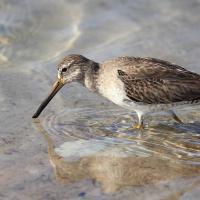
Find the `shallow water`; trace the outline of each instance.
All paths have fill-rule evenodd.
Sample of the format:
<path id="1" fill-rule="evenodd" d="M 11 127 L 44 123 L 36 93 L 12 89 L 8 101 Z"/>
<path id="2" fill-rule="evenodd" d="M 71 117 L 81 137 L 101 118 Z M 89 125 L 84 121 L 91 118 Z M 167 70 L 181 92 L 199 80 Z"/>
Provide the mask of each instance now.
<path id="1" fill-rule="evenodd" d="M 135 114 L 114 105 L 103 98 L 91 93 L 78 84 L 72 84 L 63 88 L 37 120 L 32 120 L 31 117 L 37 107 L 48 93 L 56 76 L 56 65 L 63 56 L 72 53 L 82 54 L 99 62 L 106 59 L 124 55 L 156 57 L 176 63 L 200 74 L 200 40 L 199 36 L 200 28 L 200 1 L 196 0 L 189 1 L 185 0 L 165 1 L 154 0 L 150 1 L 144 0 L 91 1 L 87 0 L 78 1 L 64 0 L 55 1 L 51 0 L 36 1 L 24 0 L 0 0 L 0 112 L 0 125 L 1 129 L 0 138 L 0 199 L 118 199 L 199 199 L 200 191 L 200 107 L 190 108 L 186 110 L 177 110 L 177 115 L 183 120 L 184 124 L 176 124 L 166 112 L 145 117 L 146 128 L 142 131 L 132 130 L 133 123 L 138 122 Z"/>
<path id="2" fill-rule="evenodd" d="M 199 141 L 200 137 L 200 123 L 192 123 L 178 124 L 171 122 L 164 116 L 162 118 L 162 124 L 157 124 L 153 125 L 153 121 L 149 121 L 150 127 L 146 127 L 146 129 L 139 131 L 133 129 L 134 118 L 133 113 L 118 109 L 110 109 L 103 107 L 94 106 L 89 108 L 76 108 L 68 110 L 67 108 L 62 112 L 55 114 L 47 115 L 42 121 L 44 128 L 50 136 L 52 135 L 57 136 L 70 141 L 70 143 L 81 141 L 86 141 L 86 143 L 91 140 L 92 147 L 87 147 L 86 152 L 92 152 L 96 146 L 96 143 L 104 148 L 113 146 L 117 147 L 124 153 L 128 155 L 148 156 L 156 155 L 176 161 L 184 161 L 183 164 L 200 165 L 200 145 Z M 70 149 L 65 148 L 58 152 L 67 151 L 70 155 Z M 61 147 L 63 142 L 61 139 Z M 95 145 L 92 143 L 95 142 Z"/>
<path id="3" fill-rule="evenodd" d="M 54 168 L 57 181 L 67 184 L 76 183 L 85 179 L 91 179 L 95 183 L 94 187 L 100 187 L 103 193 L 107 194 L 124 191 L 129 191 L 131 187 L 139 186 L 142 187 L 153 184 L 162 185 L 164 180 L 172 184 L 177 180 L 183 180 L 178 184 L 183 186 L 181 192 L 186 193 L 191 186 L 194 190 L 200 186 L 200 181 L 194 176 L 198 177 L 200 170 L 200 125 L 198 122 L 194 123 L 177 124 L 170 121 L 166 115 L 162 116 L 162 123 L 157 123 L 156 117 L 152 117 L 149 122 L 151 126 L 141 131 L 131 129 L 136 116 L 131 113 L 118 108 L 110 108 L 106 106 L 96 106 L 90 107 L 82 107 L 71 109 L 66 108 L 62 111 L 55 114 L 47 114 L 44 118 L 36 119 L 35 122 L 37 129 L 45 138 L 47 142 L 49 158 L 51 163 Z M 184 181 L 192 178 L 192 183 L 188 186 L 184 186 Z M 161 198 L 162 194 L 156 196 Z M 101 184 L 96 186 L 96 182 Z M 162 189 L 163 194 L 166 189 Z M 179 188 L 176 192 L 180 193 Z M 187 115 L 184 111 L 182 114 Z"/>

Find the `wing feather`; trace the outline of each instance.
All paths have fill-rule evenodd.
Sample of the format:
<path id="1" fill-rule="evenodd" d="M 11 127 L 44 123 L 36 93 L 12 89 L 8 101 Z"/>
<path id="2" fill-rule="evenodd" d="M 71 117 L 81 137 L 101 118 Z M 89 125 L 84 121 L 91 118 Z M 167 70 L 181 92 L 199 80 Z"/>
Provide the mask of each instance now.
<path id="1" fill-rule="evenodd" d="M 141 102 L 149 104 L 154 104 L 171 103 L 183 101 L 193 101 L 200 100 L 200 75 L 175 64 L 165 61 L 153 58 L 127 57 L 120 57 L 103 63 L 104 66 L 113 68 L 117 68 L 119 78 L 123 81 L 127 95 L 131 99 L 137 102 Z"/>
<path id="2" fill-rule="evenodd" d="M 150 76 L 146 76 L 142 78 L 141 75 L 139 78 L 133 74 L 128 74 L 122 70 L 118 70 L 119 78 L 123 81 L 125 88 L 126 93 L 129 98 L 134 101 L 139 102 L 150 104 L 164 104 L 185 101 L 191 101 L 200 100 L 200 79 L 192 79 L 190 73 L 188 78 L 184 73 L 184 80 L 182 75 L 180 78 L 177 73 L 175 77 L 168 74 L 165 76 L 153 76 L 155 77 Z"/>
<path id="3" fill-rule="evenodd" d="M 112 60 L 106 62 L 109 62 L 104 64 L 108 64 L 111 66 L 116 66 L 123 71 L 128 74 L 130 74 L 134 77 L 141 78 L 158 78 L 163 79 L 161 78 L 168 79 L 181 79 L 181 80 L 185 79 L 189 80 L 198 79 L 200 80 L 200 76 L 196 73 L 189 71 L 182 67 L 178 65 L 165 61 L 153 58 L 130 57 L 129 57 L 119 57 L 119 58 Z"/>

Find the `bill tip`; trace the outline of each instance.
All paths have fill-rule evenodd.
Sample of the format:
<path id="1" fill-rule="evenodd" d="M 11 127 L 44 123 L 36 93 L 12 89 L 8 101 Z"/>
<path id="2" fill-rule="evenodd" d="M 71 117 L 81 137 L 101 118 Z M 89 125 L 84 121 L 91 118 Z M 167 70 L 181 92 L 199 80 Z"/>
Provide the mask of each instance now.
<path id="1" fill-rule="evenodd" d="M 32 118 L 37 118 L 38 116 L 37 115 L 33 115 Z"/>

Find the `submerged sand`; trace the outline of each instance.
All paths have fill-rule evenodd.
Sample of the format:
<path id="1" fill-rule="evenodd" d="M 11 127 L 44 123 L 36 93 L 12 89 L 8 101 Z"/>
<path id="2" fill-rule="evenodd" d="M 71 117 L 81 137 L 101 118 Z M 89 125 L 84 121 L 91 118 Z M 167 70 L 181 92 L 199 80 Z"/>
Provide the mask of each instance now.
<path id="1" fill-rule="evenodd" d="M 162 1 L 156 0 L 150 1 L 144 0 L 128 1 L 91 1 L 87 0 L 79 1 L 61 0 L 27 1 L 23 0 L 18 2 L 0 0 L 0 7 L 1 24 L 0 29 L 0 153 L 0 200 L 30 200 L 93 199 L 149 199 L 185 199 L 198 200 L 200 195 L 199 156 L 200 135 L 199 114 L 199 108 L 186 115 L 181 112 L 180 113 L 187 125 L 182 127 L 172 126 L 169 131 L 168 123 L 172 120 L 166 117 L 149 118 L 155 123 L 161 124 L 150 133 L 146 132 L 138 141 L 149 141 L 146 146 L 142 143 L 138 143 L 137 147 L 143 147 L 157 153 L 144 156 L 136 155 L 132 147 L 124 150 L 124 144 L 120 147 L 115 145 L 114 138 L 135 142 L 137 134 L 119 134 L 111 133 L 93 132 L 95 138 L 93 138 L 91 132 L 85 133 L 80 125 L 85 123 L 84 118 L 76 122 L 76 131 L 68 137 L 62 137 L 62 133 L 68 132 L 70 125 L 65 110 L 73 110 L 77 108 L 94 108 L 111 110 L 119 108 L 96 94 L 92 94 L 77 84 L 72 84 L 64 88 L 54 99 L 41 116 L 40 122 L 34 122 L 31 117 L 40 103 L 49 91 L 56 77 L 56 65 L 61 57 L 67 54 L 74 53 L 82 54 L 99 62 L 112 57 L 127 55 L 155 57 L 176 63 L 200 74 L 200 40 L 199 36 L 200 28 L 200 2 L 196 0 L 189 1 L 185 0 Z M 153 142 L 159 141 L 179 151 L 171 157 L 164 158 L 163 154 L 168 155 L 165 148 L 158 150 L 157 146 L 152 146 Z M 103 143 L 91 146 L 94 139 L 100 138 L 112 138 L 112 145 Z M 115 123 L 119 124 L 124 121 L 120 118 Z M 79 157 L 77 157 L 77 151 L 83 151 Z M 60 123 L 64 117 L 64 126 Z M 181 133 L 185 140 L 181 140 Z M 73 145 L 77 145 L 76 152 Z M 92 116 L 97 116 L 98 112 Z M 191 126 L 190 122 L 195 122 Z"/>

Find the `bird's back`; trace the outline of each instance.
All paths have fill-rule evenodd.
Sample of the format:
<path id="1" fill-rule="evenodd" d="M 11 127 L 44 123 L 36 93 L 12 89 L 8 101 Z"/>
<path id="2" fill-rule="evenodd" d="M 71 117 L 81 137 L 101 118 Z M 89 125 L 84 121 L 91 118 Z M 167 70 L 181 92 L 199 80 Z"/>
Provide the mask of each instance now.
<path id="1" fill-rule="evenodd" d="M 139 77 L 145 78 L 146 77 L 157 77 L 161 78 L 161 77 L 165 78 L 169 77 L 170 78 L 176 78 L 195 79 L 199 79 L 200 81 L 200 75 L 196 73 L 190 71 L 180 66 L 170 62 L 154 58 L 149 58 L 133 57 L 123 56 L 125 57 L 120 57 L 113 59 L 107 61 L 103 63 L 103 66 L 108 67 L 115 68 L 123 70 L 125 70 L 126 73 L 134 75 L 138 78 Z"/>
<path id="2" fill-rule="evenodd" d="M 200 76 L 196 73 L 189 71 L 182 67 L 169 62 L 153 58 L 126 57 L 121 57 L 107 61 L 102 64 L 102 69 L 104 73 L 109 79 L 110 76 L 110 85 L 112 81 L 117 82 L 121 86 L 118 81 L 117 78 L 122 82 L 127 97 L 135 102 L 139 102 L 147 104 L 167 104 L 179 102 L 195 102 L 200 101 Z M 117 86 L 117 84 L 113 84 L 112 88 Z"/>

